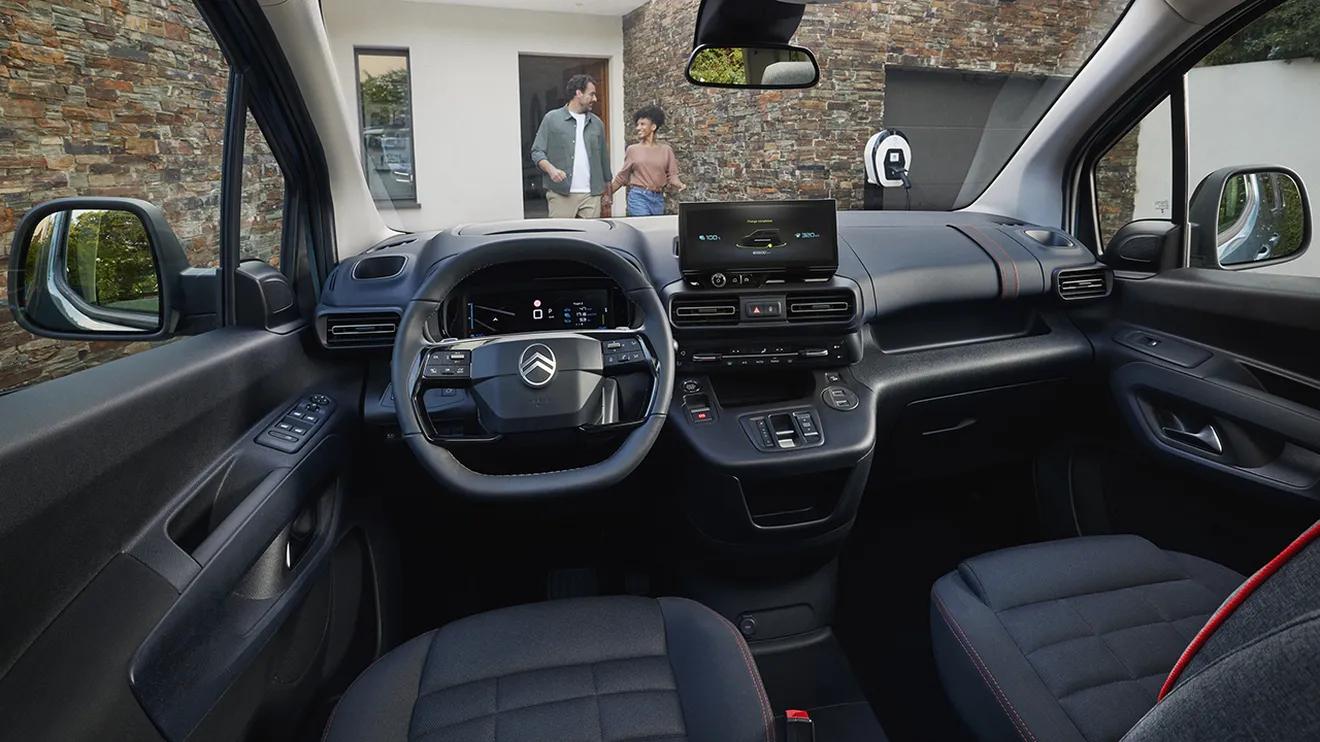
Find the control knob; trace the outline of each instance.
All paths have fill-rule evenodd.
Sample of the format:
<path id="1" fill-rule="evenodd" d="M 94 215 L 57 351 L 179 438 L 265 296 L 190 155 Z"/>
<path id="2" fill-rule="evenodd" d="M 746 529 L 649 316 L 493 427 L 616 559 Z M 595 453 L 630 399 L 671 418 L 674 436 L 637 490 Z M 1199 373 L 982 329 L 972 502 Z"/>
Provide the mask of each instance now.
<path id="1" fill-rule="evenodd" d="M 710 279 L 711 286 L 717 288 L 723 288 L 727 283 L 727 277 L 722 273 L 717 272 L 712 275 Z"/>

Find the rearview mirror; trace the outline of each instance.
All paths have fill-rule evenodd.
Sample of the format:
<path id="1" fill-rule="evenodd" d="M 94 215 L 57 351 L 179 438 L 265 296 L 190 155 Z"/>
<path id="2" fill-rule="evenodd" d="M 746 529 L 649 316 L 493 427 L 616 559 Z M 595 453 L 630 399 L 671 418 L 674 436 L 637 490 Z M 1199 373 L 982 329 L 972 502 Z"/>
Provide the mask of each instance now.
<path id="1" fill-rule="evenodd" d="M 697 47 L 690 57 L 686 71 L 687 80 L 693 84 L 706 87 L 751 89 L 789 89 L 810 88 L 818 83 L 820 75 L 819 67 L 813 54 L 805 48 L 786 45 L 768 45 L 749 47 L 702 46 Z"/>
<path id="2" fill-rule="evenodd" d="M 1188 216 L 1195 225 L 1193 251 L 1202 265 L 1218 265 L 1224 267 L 1243 267 L 1295 258 L 1308 247 L 1310 236 L 1310 207 L 1300 178 L 1290 170 L 1276 166 L 1225 167 L 1212 173 L 1199 184 L 1191 199 Z"/>
<path id="3" fill-rule="evenodd" d="M 9 306 L 19 324 L 33 334 L 54 338 L 143 340 L 161 338 L 170 335 L 170 294 L 179 274 L 188 267 L 186 257 L 158 208 L 134 199 L 69 198 L 43 203 L 27 213 L 16 231 L 10 260 Z"/>

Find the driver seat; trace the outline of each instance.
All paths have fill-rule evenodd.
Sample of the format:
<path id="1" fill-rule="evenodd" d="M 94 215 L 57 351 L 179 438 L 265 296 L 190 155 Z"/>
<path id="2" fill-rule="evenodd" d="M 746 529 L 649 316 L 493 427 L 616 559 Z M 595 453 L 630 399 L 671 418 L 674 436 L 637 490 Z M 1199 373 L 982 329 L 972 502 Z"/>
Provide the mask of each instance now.
<path id="1" fill-rule="evenodd" d="M 538 740 L 665 741 L 774 742 L 773 714 L 748 647 L 736 628 L 713 610 L 687 599 L 622 596 L 565 600 L 511 607 L 465 618 L 418 637 L 385 654 L 353 682 L 332 713 L 323 738 L 324 742 L 446 742 L 464 740 L 507 742 Z"/>

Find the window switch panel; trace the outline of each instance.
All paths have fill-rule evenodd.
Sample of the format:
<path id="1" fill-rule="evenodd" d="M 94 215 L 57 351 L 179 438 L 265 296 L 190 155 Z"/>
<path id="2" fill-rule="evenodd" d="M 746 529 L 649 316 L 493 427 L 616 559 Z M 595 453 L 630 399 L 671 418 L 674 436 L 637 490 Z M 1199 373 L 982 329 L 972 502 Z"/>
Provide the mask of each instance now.
<path id="1" fill-rule="evenodd" d="M 257 436 L 256 443 L 288 453 L 296 453 L 315 435 L 325 419 L 334 411 L 336 404 L 328 395 L 314 394 L 300 400 L 289 408 L 273 423 Z"/>

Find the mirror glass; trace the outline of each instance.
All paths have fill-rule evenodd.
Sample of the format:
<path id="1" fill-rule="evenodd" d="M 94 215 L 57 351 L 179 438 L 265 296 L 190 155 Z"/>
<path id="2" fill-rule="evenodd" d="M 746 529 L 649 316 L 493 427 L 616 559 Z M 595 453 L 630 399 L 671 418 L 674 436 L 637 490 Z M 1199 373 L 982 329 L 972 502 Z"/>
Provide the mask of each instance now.
<path id="1" fill-rule="evenodd" d="M 31 323 L 50 330 L 67 332 L 154 333 L 162 327 L 158 269 L 147 230 L 137 215 L 123 210 L 61 210 L 46 216 L 37 224 L 27 241 L 22 310 Z"/>
<path id="2" fill-rule="evenodd" d="M 1238 265 L 1287 257 L 1303 248 L 1304 228 L 1304 208 L 1297 185 L 1289 174 L 1272 171 L 1264 171 L 1234 175 L 1226 181 L 1221 193 L 1217 222 L 1216 248 L 1221 265 Z"/>
<path id="3" fill-rule="evenodd" d="M 810 52 L 800 47 L 703 47 L 697 49 L 690 58 L 687 73 L 689 81 L 700 86 L 763 89 L 806 88 L 813 87 L 819 81 L 819 67 Z"/>

